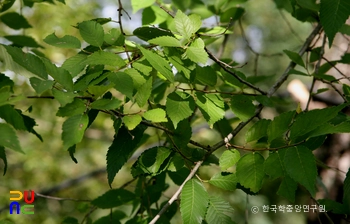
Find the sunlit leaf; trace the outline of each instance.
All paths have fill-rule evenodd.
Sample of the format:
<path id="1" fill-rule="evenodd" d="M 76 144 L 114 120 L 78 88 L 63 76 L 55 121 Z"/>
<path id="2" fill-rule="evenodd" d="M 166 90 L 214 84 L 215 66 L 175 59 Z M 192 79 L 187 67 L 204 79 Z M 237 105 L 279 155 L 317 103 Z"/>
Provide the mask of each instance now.
<path id="1" fill-rule="evenodd" d="M 63 124 L 62 129 L 62 135 L 63 145 L 65 149 L 67 149 L 75 144 L 79 143 L 82 139 L 88 124 L 88 116 L 85 114 L 79 114 L 68 118 Z"/>

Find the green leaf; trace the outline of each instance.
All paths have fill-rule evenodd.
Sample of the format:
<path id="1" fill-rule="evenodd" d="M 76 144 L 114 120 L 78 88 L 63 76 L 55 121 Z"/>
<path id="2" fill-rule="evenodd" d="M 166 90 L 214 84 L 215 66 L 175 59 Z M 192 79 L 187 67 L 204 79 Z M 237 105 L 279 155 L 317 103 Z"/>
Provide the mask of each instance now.
<path id="1" fill-rule="evenodd" d="M 34 77 L 31 77 L 30 79 L 30 83 L 32 87 L 33 87 L 37 94 L 41 95 L 44 92 L 52 88 L 54 81 L 50 80 L 42 80 L 38 78 Z"/>
<path id="2" fill-rule="evenodd" d="M 274 119 L 270 124 L 267 131 L 268 138 L 268 142 L 270 143 L 275 139 L 281 137 L 283 137 L 287 130 L 288 130 L 293 118 L 294 118 L 295 114 L 295 111 L 291 111 L 280 114 L 280 115 L 275 117 Z"/>
<path id="3" fill-rule="evenodd" d="M 226 201 L 219 197 L 216 197 L 210 196 L 209 201 L 209 205 L 207 213 L 205 219 L 208 223 L 212 223 L 229 224 L 233 224 L 232 218 L 229 216 L 232 216 L 234 209 L 230 206 L 229 202 Z"/>
<path id="4" fill-rule="evenodd" d="M 123 117 L 123 121 L 125 125 L 128 129 L 128 130 L 132 130 L 140 124 L 142 120 L 142 117 L 140 115 L 136 114 L 135 115 L 131 115 L 125 116 Z"/>
<path id="5" fill-rule="evenodd" d="M 142 107 L 146 104 L 148 100 L 151 95 L 152 91 L 152 83 L 153 81 L 151 76 L 144 84 L 140 87 L 135 95 L 136 103 L 141 107 Z"/>
<path id="6" fill-rule="evenodd" d="M 303 60 L 299 54 L 288 50 L 283 50 L 283 51 L 292 61 L 298 65 L 299 65 L 305 68 L 305 64 L 304 64 Z"/>
<path id="7" fill-rule="evenodd" d="M 250 119 L 255 113 L 255 107 L 253 103 L 252 102 L 251 98 L 248 97 L 244 95 L 234 95 L 233 97 L 232 95 L 230 107 L 235 115 L 242 121 L 246 121 Z"/>
<path id="8" fill-rule="evenodd" d="M 267 175 L 268 175 L 273 179 L 280 177 L 285 175 L 284 160 L 284 152 L 280 153 L 279 151 L 275 151 L 277 152 L 270 153 L 269 156 L 264 163 L 264 169 Z"/>
<path id="9" fill-rule="evenodd" d="M 6 147 L 16 151 L 24 154 L 24 153 L 21 148 L 18 138 L 15 131 L 12 127 L 5 123 L 0 123 L 0 134 L 1 132 L 0 139 L 0 146 Z"/>
<path id="10" fill-rule="evenodd" d="M 138 46 L 144 56 L 149 63 L 168 80 L 171 82 L 174 82 L 174 75 L 170 66 L 165 59 L 160 56 L 157 54 L 145 49 L 139 45 Z"/>
<path id="11" fill-rule="evenodd" d="M 166 110 L 167 114 L 170 118 L 172 121 L 175 128 L 176 128 L 178 123 L 182 120 L 191 116 L 195 108 L 195 103 L 193 97 L 186 93 L 177 91 L 168 95 L 166 103 Z"/>
<path id="12" fill-rule="evenodd" d="M 88 121 L 88 116 L 85 114 L 82 115 L 80 114 L 68 118 L 63 124 L 62 129 L 62 135 L 63 145 L 65 149 L 67 149 L 72 146 L 78 143 L 82 140 L 86 127 L 87 129 Z"/>
<path id="13" fill-rule="evenodd" d="M 5 175 L 7 170 L 7 156 L 6 158 L 5 148 L 2 146 L 0 146 L 0 159 L 2 159 L 4 163 L 4 170 L 3 175 Z"/>
<path id="14" fill-rule="evenodd" d="M 11 28 L 16 30 L 21 29 L 31 28 L 32 27 L 28 22 L 25 17 L 15 12 L 8 12 L 10 13 L 3 14 L 0 18 L 2 22 Z"/>
<path id="15" fill-rule="evenodd" d="M 284 197 L 290 201 L 293 202 L 295 201 L 295 196 L 298 185 L 292 178 L 287 175 L 285 176 L 284 176 L 277 192 L 277 195 Z"/>
<path id="16" fill-rule="evenodd" d="M 214 69 L 210 66 L 200 67 L 202 66 L 197 66 L 195 72 L 196 70 L 195 80 L 200 82 L 205 85 L 214 86 L 216 85 L 217 81 L 217 75 Z"/>
<path id="17" fill-rule="evenodd" d="M 161 46 L 170 47 L 181 47 L 181 44 L 179 40 L 174 37 L 170 36 L 160 36 L 162 37 L 157 37 L 148 41 L 149 43 Z"/>
<path id="18" fill-rule="evenodd" d="M 290 138 L 294 141 L 297 137 L 302 136 L 315 129 L 323 124 L 324 124 L 336 116 L 340 110 L 341 111 L 346 105 L 347 104 L 343 104 L 335 107 L 331 107 L 323 109 L 317 109 L 306 112 L 298 115 L 290 130 Z"/>
<path id="19" fill-rule="evenodd" d="M 168 19 L 169 15 L 162 9 L 158 6 L 152 5 L 152 6 L 145 8 L 142 13 L 142 25 L 155 25 L 160 24 L 164 22 Z"/>
<path id="20" fill-rule="evenodd" d="M 73 91 L 73 82 L 72 77 L 67 70 L 66 70 L 61 67 L 56 67 L 56 65 L 52 64 L 48 59 L 44 58 L 42 58 L 42 60 L 46 68 L 46 70 L 50 76 L 54 78 L 55 80 L 56 81 L 62 85 L 65 89 L 69 91 Z"/>
<path id="21" fill-rule="evenodd" d="M 245 12 L 244 8 L 238 7 L 234 7 L 230 8 L 220 15 L 220 22 L 222 23 L 226 23 L 230 22 L 230 20 L 234 21 L 238 20 L 242 17 Z"/>
<path id="22" fill-rule="evenodd" d="M 79 223 L 78 219 L 77 219 L 73 217 L 65 217 L 61 224 L 79 224 Z"/>
<path id="23" fill-rule="evenodd" d="M 182 220 L 184 224 L 194 224 L 198 223 L 198 224 L 202 223 L 202 222 L 205 217 L 206 212 L 209 200 L 208 194 L 202 183 L 195 179 L 191 179 L 185 184 L 181 193 L 180 209 Z"/>
<path id="24" fill-rule="evenodd" d="M 223 118 L 225 114 L 224 106 L 224 102 L 219 95 L 213 94 L 205 94 L 198 92 L 196 94 L 197 98 L 196 103 L 203 115 L 206 120 L 212 128 L 213 124 Z"/>
<path id="25" fill-rule="evenodd" d="M 64 61 L 63 65 L 61 67 L 69 71 L 72 76 L 73 77 L 77 76 L 86 66 L 86 64 L 84 63 L 87 57 L 87 55 L 85 54 L 76 54 L 75 56 L 71 57 Z"/>
<path id="26" fill-rule="evenodd" d="M 347 214 L 350 214 L 350 167 L 347 172 L 346 177 L 344 181 L 343 190 L 343 203 L 345 208 L 347 208 Z"/>
<path id="27" fill-rule="evenodd" d="M 316 190 L 315 186 L 317 174 L 317 169 L 314 156 L 311 150 L 310 150 L 304 146 L 300 145 L 301 146 L 290 147 L 286 149 L 286 153 L 284 159 L 285 168 L 287 173 L 291 177 L 297 182 L 301 184 L 310 192 L 311 196 L 315 197 Z"/>
<path id="28" fill-rule="evenodd" d="M 107 166 L 108 182 L 110 186 L 113 181 L 115 176 L 121 168 L 129 159 L 137 148 L 140 141 L 146 128 L 146 127 L 142 125 L 138 125 L 135 129 L 131 131 L 127 130 L 123 125 L 118 132 L 114 138 L 112 145 L 109 148 L 107 154 Z"/>
<path id="29" fill-rule="evenodd" d="M 189 40 L 193 34 L 197 32 L 201 26 L 202 24 L 201 18 L 197 15 L 194 14 L 189 17 L 186 15 L 180 10 L 178 10 L 174 18 L 175 25 L 176 29 L 185 39 Z"/>
<path id="30" fill-rule="evenodd" d="M 236 174 L 233 173 L 222 172 L 215 174 L 209 181 L 209 183 L 213 185 L 222 189 L 230 191 L 234 191 L 236 188 L 237 183 L 237 179 Z"/>
<path id="31" fill-rule="evenodd" d="M 267 136 L 267 131 L 269 126 L 271 122 L 271 120 L 261 119 L 255 123 L 246 133 L 246 142 L 256 141 L 266 136 Z"/>
<path id="32" fill-rule="evenodd" d="M 115 89 L 126 96 L 130 99 L 132 99 L 133 95 L 133 79 L 128 74 L 123 72 L 120 72 L 114 73 L 112 71 L 108 77 L 109 80 L 114 83 L 114 85 Z"/>
<path id="33" fill-rule="evenodd" d="M 324 206 L 326 208 L 327 212 L 330 212 L 334 214 L 347 214 L 349 213 L 348 209 L 345 205 L 335 201 L 328 199 L 319 199 L 318 202 L 319 204 Z"/>
<path id="34" fill-rule="evenodd" d="M 111 52 L 101 51 L 101 50 L 95 52 L 89 56 L 88 56 L 84 62 L 85 64 L 90 65 L 100 65 L 98 64 L 105 65 L 114 66 L 118 68 L 120 68 L 126 65 L 123 59 L 118 55 Z"/>
<path id="35" fill-rule="evenodd" d="M 350 35 L 350 25 L 346 24 L 343 24 L 341 28 L 340 27 L 339 32 L 341 32 L 341 33 L 346 35 Z"/>
<path id="36" fill-rule="evenodd" d="M 155 2 L 155 0 L 131 0 L 131 4 L 133 9 L 133 13 L 135 13 L 139 10 L 145 8 L 146 8 L 154 4 Z"/>
<path id="37" fill-rule="evenodd" d="M 232 150 L 225 150 L 221 156 L 219 162 L 219 163 L 221 170 L 226 170 L 234 165 L 238 162 L 240 158 L 240 154 L 238 150 L 234 149 Z"/>
<path id="38" fill-rule="evenodd" d="M 184 55 L 186 59 L 187 57 L 192 61 L 196 63 L 199 63 L 206 64 L 206 63 L 208 59 L 208 55 L 204 48 L 205 46 L 204 42 L 201 38 L 197 38 L 196 40 L 191 43 L 190 47 L 187 48 L 185 53 Z"/>
<path id="39" fill-rule="evenodd" d="M 64 92 L 56 89 L 52 89 L 52 92 L 56 100 L 60 103 L 62 107 L 69 103 L 73 102 L 74 101 L 74 97 L 78 96 L 77 95 L 71 92 Z"/>
<path id="40" fill-rule="evenodd" d="M 20 48 L 2 45 L 7 51 L 10 56 L 11 56 L 13 61 L 17 64 L 21 66 L 26 70 L 35 75 L 44 79 L 45 80 L 47 80 L 47 75 L 45 67 L 43 63 L 39 58 L 32 54 L 28 53 L 24 53 Z M 22 75 L 26 73 L 24 73 L 20 72 L 22 71 L 17 68 L 12 68 L 17 65 L 12 64 L 7 60 L 10 59 L 6 57 L 5 62 L 5 64 L 10 67 L 6 67 L 18 73 Z M 1 55 L 5 56 L 6 55 L 0 54 Z"/>
<path id="41" fill-rule="evenodd" d="M 3 12 L 9 9 L 14 4 L 15 0 L 6 0 L 8 1 L 4 1 L 0 6 L 0 12 Z"/>
<path id="42" fill-rule="evenodd" d="M 91 108 L 95 109 L 104 110 L 109 110 L 118 109 L 122 103 L 123 102 L 115 98 L 111 98 L 113 99 L 101 99 L 97 100 L 90 104 Z"/>
<path id="43" fill-rule="evenodd" d="M 92 46 L 101 47 L 104 41 L 104 31 L 102 26 L 98 23 L 94 21 L 85 21 L 81 23 L 78 26 L 80 34 L 84 40 Z"/>
<path id="44" fill-rule="evenodd" d="M 236 173 L 237 179 L 240 184 L 246 188 L 250 188 L 251 191 L 255 193 L 259 191 L 261 189 L 263 180 L 265 175 L 264 170 L 264 158 L 261 154 L 257 153 L 250 153 L 245 155 L 238 161 L 236 169 Z"/>
<path id="45" fill-rule="evenodd" d="M 69 103 L 62 107 L 60 107 L 56 115 L 57 116 L 63 117 L 68 116 L 73 116 L 79 114 L 83 114 L 86 110 L 86 106 L 83 100 L 75 98 L 73 102 Z"/>
<path id="46" fill-rule="evenodd" d="M 44 38 L 44 42 L 53 46 L 59 47 L 62 48 L 77 48 L 77 49 L 81 48 L 81 44 L 78 38 L 68 35 L 63 36 L 65 37 L 59 38 L 54 34 L 56 33 L 53 33 Z"/>
<path id="47" fill-rule="evenodd" d="M 347 0 L 322 0 L 320 6 L 320 21 L 324 29 L 329 41 L 329 47 L 331 47 L 335 35 L 340 29 L 349 17 L 350 13 L 350 2 Z"/>
<path id="48" fill-rule="evenodd" d="M 190 124 L 188 120 L 181 120 L 183 121 L 179 122 L 174 132 L 173 139 L 175 144 L 177 148 L 183 149 L 186 148 L 191 138 L 192 134 L 192 129 Z"/>
<path id="49" fill-rule="evenodd" d="M 133 31 L 133 34 L 139 38 L 145 41 L 147 41 L 151 39 L 153 39 L 157 37 L 164 36 L 174 36 L 174 34 L 169 31 L 166 31 L 158 28 L 150 27 L 139 27 Z"/>
<path id="50" fill-rule="evenodd" d="M 135 169 L 139 169 L 144 173 L 154 176 L 158 175 L 166 169 L 170 162 L 169 157 L 172 151 L 169 148 L 165 147 L 154 147 L 149 149 L 148 149 L 144 152 L 141 155 L 138 159 L 133 168 Z M 133 174 L 133 176 L 137 176 L 135 175 Z"/>
<path id="51" fill-rule="evenodd" d="M 120 220 L 124 219 L 126 216 L 127 215 L 123 212 L 119 210 L 114 210 L 113 212 L 96 220 L 93 224 L 103 224 L 110 223 L 117 224 L 121 224 Z"/>
<path id="52" fill-rule="evenodd" d="M 107 33 L 106 33 L 104 37 L 104 41 L 109 44 L 115 46 L 123 46 L 125 42 L 125 38 L 123 34 L 121 33 L 120 29 L 113 28 Z"/>
<path id="53" fill-rule="evenodd" d="M 104 209 L 109 208 L 113 208 L 127 203 L 135 199 L 136 199 L 135 195 L 131 192 L 124 189 L 111 189 L 95 199 L 91 201 L 91 204 Z"/>
<path id="54" fill-rule="evenodd" d="M 13 46 L 20 47 L 27 47 L 36 48 L 43 47 L 37 43 L 35 39 L 29 36 L 21 35 L 5 35 L 7 36 L 3 36 L 3 37 L 12 42 L 13 42 Z"/>
<path id="55" fill-rule="evenodd" d="M 166 122 L 168 121 L 166 117 L 166 113 L 163 109 L 159 108 L 157 108 L 155 109 L 149 110 L 144 113 L 143 116 L 146 120 L 148 120 L 152 122 Z"/>

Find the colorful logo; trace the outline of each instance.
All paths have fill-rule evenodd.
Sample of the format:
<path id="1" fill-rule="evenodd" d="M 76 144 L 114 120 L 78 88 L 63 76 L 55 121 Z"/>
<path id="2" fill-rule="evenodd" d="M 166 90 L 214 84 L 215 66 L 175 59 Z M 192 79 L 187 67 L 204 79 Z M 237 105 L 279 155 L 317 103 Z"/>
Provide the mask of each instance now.
<path id="1" fill-rule="evenodd" d="M 10 201 L 13 201 L 10 203 L 9 210 L 10 214 L 13 214 L 13 211 L 15 208 L 16 214 L 27 214 L 29 215 L 34 214 L 34 205 L 31 203 L 33 203 L 35 199 L 35 195 L 34 191 L 31 191 L 30 198 L 29 197 L 28 199 L 29 191 L 24 191 L 24 196 L 23 193 L 21 191 L 15 190 L 14 191 L 10 191 Z M 18 201 L 22 200 L 23 197 L 26 204 L 21 206 L 19 202 Z"/>

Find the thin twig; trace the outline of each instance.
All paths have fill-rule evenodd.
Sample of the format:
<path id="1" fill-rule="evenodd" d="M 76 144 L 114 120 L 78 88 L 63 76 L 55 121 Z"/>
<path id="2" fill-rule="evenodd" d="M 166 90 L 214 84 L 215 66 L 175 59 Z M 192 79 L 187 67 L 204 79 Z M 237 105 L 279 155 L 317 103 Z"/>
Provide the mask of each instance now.
<path id="1" fill-rule="evenodd" d="M 179 188 L 175 193 L 170 199 L 159 212 L 151 221 L 149 224 L 155 224 L 160 217 L 167 209 L 179 196 L 184 186 L 187 182 L 188 181 L 194 176 L 199 168 L 203 162 L 204 161 L 200 161 L 196 163 L 196 164 L 190 173 L 185 180 L 181 185 Z"/>
<path id="2" fill-rule="evenodd" d="M 39 193 L 35 193 L 35 197 L 36 196 L 43 198 L 55 200 L 60 201 L 76 201 L 87 202 L 91 202 L 91 200 L 78 199 L 70 198 L 65 198 L 57 197 L 46 195 L 41 194 Z"/>

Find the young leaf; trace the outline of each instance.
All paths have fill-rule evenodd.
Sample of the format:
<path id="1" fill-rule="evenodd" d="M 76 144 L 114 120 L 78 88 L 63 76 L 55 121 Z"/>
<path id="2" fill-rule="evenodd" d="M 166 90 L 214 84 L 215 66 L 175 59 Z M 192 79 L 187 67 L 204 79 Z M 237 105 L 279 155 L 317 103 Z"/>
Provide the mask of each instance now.
<path id="1" fill-rule="evenodd" d="M 287 56 L 295 63 L 305 68 L 305 64 L 304 64 L 303 60 L 299 54 L 288 50 L 283 50 L 284 54 L 285 52 Z"/>
<path id="2" fill-rule="evenodd" d="M 231 217 L 233 213 L 233 209 L 228 202 L 219 197 L 214 197 L 210 196 L 209 199 L 209 205 L 207 213 L 205 219 L 208 223 L 213 223 L 228 224 L 232 224 L 233 222 Z"/>
<path id="3" fill-rule="evenodd" d="M 53 33 L 49 35 L 44 39 L 44 42 L 53 46 L 59 47 L 62 48 L 77 48 L 77 49 L 81 48 L 81 44 L 78 38 L 68 35 L 63 36 L 65 37 L 59 38 L 54 34 L 56 33 Z"/>
<path id="4" fill-rule="evenodd" d="M 215 94 L 205 94 L 198 92 L 196 94 L 197 98 L 196 103 L 209 125 L 212 127 L 214 123 L 223 118 L 225 114 L 224 105 L 224 103 L 220 96 Z"/>
<path id="5" fill-rule="evenodd" d="M 49 89 L 51 89 L 54 83 L 54 81 L 50 80 L 43 80 L 35 77 L 31 77 L 30 79 L 30 83 L 32 87 L 33 87 L 37 94 L 41 95 L 41 94 Z"/>
<path id="6" fill-rule="evenodd" d="M 128 130 L 132 130 L 140 124 L 142 120 L 142 117 L 140 115 L 136 114 L 135 115 L 131 115 L 125 116 L 123 118 L 123 122 L 128 129 Z"/>
<path id="7" fill-rule="evenodd" d="M 246 133 L 246 142 L 256 141 L 266 136 L 267 136 L 267 130 L 271 122 L 271 120 L 261 119 L 255 123 Z"/>
<path id="8" fill-rule="evenodd" d="M 170 94 L 169 94 L 167 98 L 166 105 L 166 110 L 168 115 L 172 121 L 175 128 L 176 128 L 178 123 L 182 120 L 189 117 L 193 112 L 195 107 L 195 103 L 193 98 L 189 94 L 182 92 L 174 92 Z"/>
<path id="9" fill-rule="evenodd" d="M 105 65 L 114 66 L 118 68 L 125 66 L 125 63 L 123 59 L 118 55 L 111 52 L 101 51 L 97 51 L 87 57 L 84 63 L 88 65 L 100 65 L 98 64 Z"/>
<path id="10" fill-rule="evenodd" d="M 232 95 L 230 107 L 234 113 L 240 120 L 245 121 L 249 120 L 255 113 L 255 107 L 253 103 L 252 102 L 251 98 L 248 97 L 244 95 L 234 95 L 233 97 Z"/>
<path id="11" fill-rule="evenodd" d="M 72 146 L 78 143 L 82 140 L 86 127 L 87 129 L 88 120 L 88 116 L 85 114 L 82 115 L 80 114 L 68 118 L 63 124 L 62 129 L 62 135 L 63 145 L 65 149 L 67 149 Z"/>
<path id="12" fill-rule="evenodd" d="M 223 154 L 221 156 L 219 162 L 221 170 L 226 170 L 234 165 L 238 162 L 240 158 L 240 154 L 238 150 L 234 149 L 232 150 L 225 150 Z"/>
<path id="13" fill-rule="evenodd" d="M 209 183 L 213 185 L 222 189 L 230 191 L 234 191 L 236 189 L 237 181 L 236 174 L 233 173 L 221 172 L 216 174 L 209 180 Z"/>
<path id="14" fill-rule="evenodd" d="M 120 72 L 114 73 L 112 71 L 108 77 L 109 80 L 114 83 L 114 85 L 115 89 L 126 96 L 130 99 L 132 99 L 133 95 L 133 91 L 134 87 L 133 79 L 128 74 L 123 72 Z"/>
<path id="15" fill-rule="evenodd" d="M 143 1 L 137 0 L 131 0 L 131 4 L 133 9 L 133 13 L 135 13 L 139 10 L 145 8 L 146 8 L 154 4 L 155 2 L 155 0 L 141 0 Z"/>
<path id="16" fill-rule="evenodd" d="M 81 23 L 79 23 L 78 27 L 80 34 L 84 40 L 92 46 L 101 47 L 104 41 L 104 31 L 102 26 L 98 23 L 94 21 L 85 21 Z"/>
<path id="17" fill-rule="evenodd" d="M 24 154 L 19 143 L 19 141 L 15 131 L 12 127 L 5 123 L 0 123 L 0 133 L 2 133 L 0 136 L 0 146 L 6 147 L 16 151 Z"/>
<path id="18" fill-rule="evenodd" d="M 155 109 L 149 110 L 144 113 L 143 116 L 146 120 L 148 120 L 152 122 L 166 122 L 168 121 L 166 117 L 166 113 L 163 109 L 159 108 L 157 108 Z"/>
<path id="19" fill-rule="evenodd" d="M 110 110 L 119 108 L 119 107 L 121 104 L 123 102 L 115 98 L 111 98 L 113 99 L 101 99 L 97 100 L 90 104 L 91 108 L 95 109 L 104 110 Z"/>
<path id="20" fill-rule="evenodd" d="M 196 40 L 191 43 L 190 47 L 187 48 L 185 54 L 184 53 L 185 58 L 187 57 L 192 61 L 196 63 L 199 63 L 206 64 L 206 63 L 208 59 L 208 55 L 204 48 L 205 46 L 204 42 L 201 38 L 197 38 Z"/>
<path id="21" fill-rule="evenodd" d="M 0 146 L 0 159 L 2 159 L 4 163 L 4 170 L 3 175 L 5 175 L 7 170 L 7 156 L 6 158 L 5 148 L 2 146 Z"/>
<path id="22" fill-rule="evenodd" d="M 329 41 L 329 47 L 331 47 L 334 38 L 336 33 L 337 33 L 346 21 L 348 18 L 350 14 L 350 2 L 347 0 L 322 0 L 320 6 L 320 21 L 324 29 Z"/>
<path id="23" fill-rule="evenodd" d="M 174 37 L 170 36 L 160 36 L 162 37 L 157 37 L 148 41 L 149 43 L 154 44 L 161 46 L 168 47 L 181 47 L 181 42 L 180 44 L 179 40 Z"/>
<path id="24" fill-rule="evenodd" d="M 245 155 L 239 160 L 237 164 L 236 173 L 237 179 L 240 184 L 246 188 L 250 188 L 251 191 L 255 193 L 259 191 L 261 189 L 263 180 L 265 175 L 264 170 L 264 158 L 261 154 L 257 153 L 250 153 Z"/>
<path id="25" fill-rule="evenodd" d="M 174 82 L 174 75 L 170 66 L 167 61 L 156 53 L 153 52 L 145 49 L 139 45 L 138 46 L 144 56 L 149 63 L 168 80 L 171 82 Z"/>
<path id="26" fill-rule="evenodd" d="M 113 181 L 115 176 L 121 168 L 128 160 L 132 155 L 140 141 L 146 128 L 146 127 L 142 125 L 138 125 L 134 130 L 130 131 L 123 126 L 120 128 L 117 134 L 114 138 L 112 145 L 109 148 L 107 154 L 107 166 L 108 182 L 110 186 Z"/>
<path id="27" fill-rule="evenodd" d="M 205 216 L 209 200 L 208 194 L 202 183 L 195 179 L 191 179 L 185 184 L 181 193 L 180 209 L 182 220 L 184 224 L 201 224 Z"/>
<path id="28" fill-rule="evenodd" d="M 91 204 L 103 209 L 116 207 L 127 203 L 135 199 L 135 195 L 131 192 L 124 189 L 111 189 L 95 199 L 91 201 Z"/>
<path id="29" fill-rule="evenodd" d="M 186 15 L 180 10 L 178 10 L 174 19 L 176 29 L 185 39 L 189 40 L 194 33 L 198 31 L 202 24 L 201 20 L 199 16 L 194 14 L 189 17 Z"/>
<path id="30" fill-rule="evenodd" d="M 296 146 L 285 149 L 286 153 L 284 159 L 285 168 L 287 173 L 291 177 L 297 182 L 303 185 L 310 193 L 314 197 L 316 192 L 315 183 L 316 183 L 317 169 L 314 155 L 309 149 L 304 146 L 300 145 L 301 146 Z"/>

